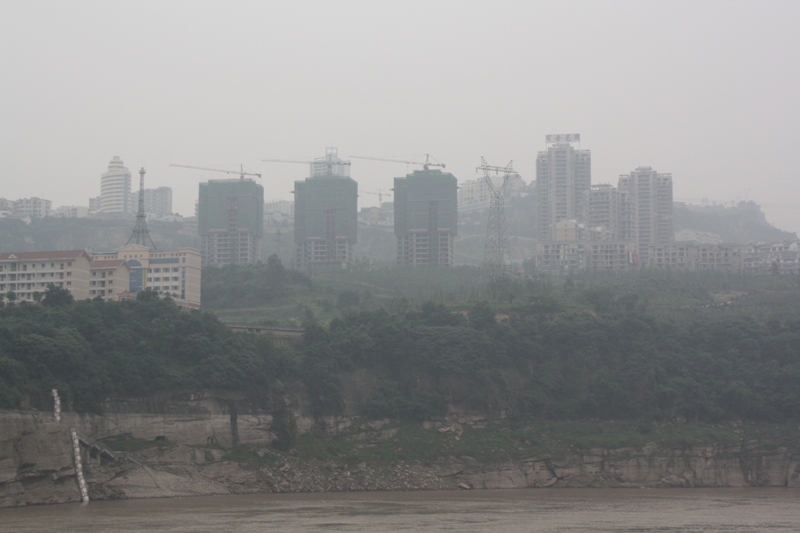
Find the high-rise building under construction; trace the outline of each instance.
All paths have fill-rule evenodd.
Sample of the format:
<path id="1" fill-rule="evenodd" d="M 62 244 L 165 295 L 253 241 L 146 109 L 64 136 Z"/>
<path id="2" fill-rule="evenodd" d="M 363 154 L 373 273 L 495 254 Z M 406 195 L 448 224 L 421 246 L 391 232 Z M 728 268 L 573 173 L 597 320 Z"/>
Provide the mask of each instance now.
<path id="1" fill-rule="evenodd" d="M 455 256 L 455 238 L 457 234 L 457 180 L 451 173 L 443 172 L 439 169 L 427 169 L 414 171 L 406 176 L 394 179 L 394 201 L 395 235 L 397 239 L 397 264 L 403 266 L 415 266 L 430 265 L 453 266 Z"/>
<path id="2" fill-rule="evenodd" d="M 264 198 L 263 187 L 251 179 L 235 179 L 213 180 L 200 184 L 198 208 L 198 231 L 201 237 L 201 253 L 204 264 L 220 266 L 230 264 L 250 264 L 260 260 L 260 241 L 263 234 L 263 220 Z"/>
<path id="3" fill-rule="evenodd" d="M 294 192 L 295 196 L 294 217 L 295 225 L 296 261 L 295 268 L 303 270 L 326 270 L 347 268 L 353 261 L 353 247 L 357 241 L 357 209 L 358 183 L 349 176 L 349 161 L 339 160 L 334 151 L 330 151 L 326 157 L 311 162 L 311 177 L 304 180 L 295 182 Z"/>

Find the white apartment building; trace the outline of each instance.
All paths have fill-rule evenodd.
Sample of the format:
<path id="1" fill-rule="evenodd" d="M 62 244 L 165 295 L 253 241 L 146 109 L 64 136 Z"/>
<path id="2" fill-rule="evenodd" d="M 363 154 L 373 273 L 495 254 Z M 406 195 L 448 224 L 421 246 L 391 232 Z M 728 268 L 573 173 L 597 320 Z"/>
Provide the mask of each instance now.
<path id="1" fill-rule="evenodd" d="M 119 156 L 114 156 L 112 160 L 109 162 L 108 171 L 101 175 L 101 188 L 100 203 L 98 214 L 105 216 L 123 217 L 134 214 L 133 203 L 133 197 L 131 193 L 131 172 L 123 163 Z"/>
<path id="2" fill-rule="evenodd" d="M 674 239 L 672 219 L 673 201 L 673 186 L 671 174 L 662 174 L 655 171 L 650 167 L 639 167 L 628 175 L 621 175 L 619 179 L 621 234 L 622 240 L 634 243 L 642 265 L 648 264 L 649 247 L 671 243 Z"/>
<path id="3" fill-rule="evenodd" d="M 538 243 L 534 258 L 537 270 L 551 274 L 562 275 L 585 270 L 601 272 L 619 272 L 628 270 L 633 264 L 633 246 L 629 243 L 622 242 L 586 241 L 560 241 L 560 242 Z"/>
<path id="4" fill-rule="evenodd" d="M 592 185 L 587 194 L 587 225 L 592 231 L 591 236 L 598 239 L 614 241 L 619 239 L 619 216 L 620 202 L 617 188 L 609 184 Z"/>
<path id="5" fill-rule="evenodd" d="M 52 211 L 51 216 L 61 218 L 86 218 L 89 214 L 89 208 L 85 206 L 60 206 Z"/>
<path id="6" fill-rule="evenodd" d="M 571 143 L 580 141 L 580 134 L 546 135 L 546 141 L 549 145 L 546 151 L 538 152 L 536 164 L 537 212 L 539 243 L 552 242 L 556 240 L 556 225 L 559 221 L 570 219 L 585 223 L 587 195 L 591 186 L 591 154 L 589 150 L 576 150 Z"/>
<path id="7" fill-rule="evenodd" d="M 144 189 L 144 209 L 146 214 L 161 218 L 172 214 L 173 210 L 173 193 L 171 187 L 159 187 L 152 189 Z M 132 202 L 138 211 L 138 200 L 139 192 L 137 191 L 132 194 Z"/>
<path id="8" fill-rule="evenodd" d="M 51 215 L 52 205 L 52 201 L 34 197 L 19 199 L 13 202 L 13 214 L 20 216 L 29 216 L 32 218 L 44 218 Z"/>
<path id="9" fill-rule="evenodd" d="M 10 216 L 13 214 L 14 208 L 13 201 L 4 198 L 0 198 L 0 218 L 5 218 Z"/>

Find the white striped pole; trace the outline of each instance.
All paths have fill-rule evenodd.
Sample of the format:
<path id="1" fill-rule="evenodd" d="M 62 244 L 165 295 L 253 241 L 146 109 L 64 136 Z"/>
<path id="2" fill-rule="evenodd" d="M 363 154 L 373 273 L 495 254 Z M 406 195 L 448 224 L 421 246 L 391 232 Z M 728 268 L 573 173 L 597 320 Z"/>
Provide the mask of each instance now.
<path id="1" fill-rule="evenodd" d="M 81 496 L 82 503 L 88 503 L 89 501 L 88 491 L 83 472 L 81 455 L 80 450 L 80 443 L 75 428 L 71 428 L 70 431 L 73 447 L 73 452 L 77 479 Z"/>
<path id="2" fill-rule="evenodd" d="M 61 402 L 60 398 L 58 394 L 58 390 L 54 388 L 52 391 L 52 395 L 54 399 L 54 419 L 56 423 L 59 423 L 61 419 Z"/>

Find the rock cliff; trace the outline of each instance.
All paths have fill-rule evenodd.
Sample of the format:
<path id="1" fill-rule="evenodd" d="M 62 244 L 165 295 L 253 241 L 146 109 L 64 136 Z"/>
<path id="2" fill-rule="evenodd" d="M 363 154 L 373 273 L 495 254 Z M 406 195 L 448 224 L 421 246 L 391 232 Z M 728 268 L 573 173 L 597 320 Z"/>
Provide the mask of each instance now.
<path id="1" fill-rule="evenodd" d="M 321 491 L 483 489 L 553 487 L 675 487 L 800 486 L 800 457 L 785 448 L 760 449 L 756 443 L 743 442 L 734 446 L 694 446 L 668 450 L 653 443 L 640 447 L 600 448 L 549 455 L 533 453 L 519 460 L 481 462 L 469 456 L 444 456 L 428 461 L 362 461 L 355 464 L 331 459 L 315 459 L 292 452 L 278 453 L 269 445 L 277 438 L 272 417 L 237 401 L 200 395 L 168 399 L 121 400 L 107 403 L 104 416 L 65 413 L 59 425 L 40 412 L 0 411 L 0 506 L 80 501 L 68 435 L 69 427 L 75 427 L 82 440 L 84 470 L 92 499 L 136 498 L 262 492 L 317 492 Z M 359 447 L 371 442 L 392 442 L 397 432 L 388 421 L 365 422 L 353 416 L 315 420 L 293 411 L 291 420 L 298 434 L 311 432 L 345 436 Z M 448 425 L 428 423 L 429 431 L 446 438 L 459 438 L 448 429 L 462 426 L 455 420 Z M 243 461 L 230 452 L 234 442 L 243 443 L 256 460 Z M 128 451 L 113 451 L 114 438 L 139 443 L 143 447 Z M 470 423 L 475 429 L 485 425 L 486 420 Z"/>

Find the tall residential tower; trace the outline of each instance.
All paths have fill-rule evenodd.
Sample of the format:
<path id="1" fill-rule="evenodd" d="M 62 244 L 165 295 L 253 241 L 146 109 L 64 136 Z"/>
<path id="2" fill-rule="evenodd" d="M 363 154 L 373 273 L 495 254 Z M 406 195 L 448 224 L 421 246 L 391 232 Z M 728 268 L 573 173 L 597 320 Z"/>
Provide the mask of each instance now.
<path id="1" fill-rule="evenodd" d="M 623 175 L 619 177 L 620 211 L 620 225 L 623 240 L 633 243 L 638 254 L 639 264 L 647 265 L 649 247 L 669 243 L 674 240 L 672 219 L 673 185 L 671 174 L 661 174 L 648 167 L 638 167 L 628 175 Z"/>
<path id="2" fill-rule="evenodd" d="M 587 207 L 586 203 L 591 185 L 591 154 L 589 150 L 575 149 L 571 143 L 580 141 L 580 134 L 546 135 L 548 150 L 538 153 L 536 165 L 536 175 L 538 237 L 540 242 L 551 242 L 556 240 L 556 223 L 565 220 L 573 220 L 585 223 Z"/>
<path id="3" fill-rule="evenodd" d="M 131 172 L 123 163 L 119 156 L 114 156 L 112 160 L 109 162 L 108 171 L 101 175 L 101 187 L 100 204 L 98 213 L 103 216 L 116 217 L 126 217 L 134 214 L 133 198 L 131 194 Z"/>

